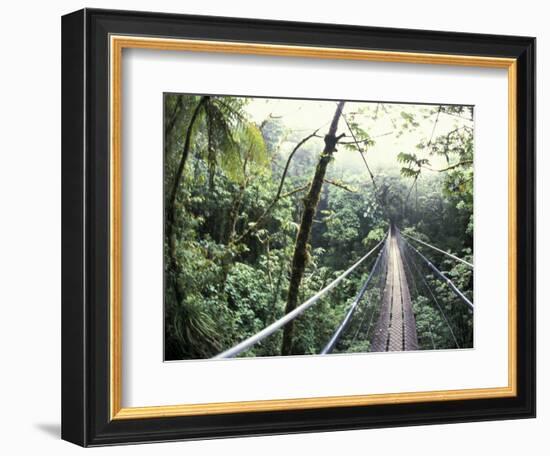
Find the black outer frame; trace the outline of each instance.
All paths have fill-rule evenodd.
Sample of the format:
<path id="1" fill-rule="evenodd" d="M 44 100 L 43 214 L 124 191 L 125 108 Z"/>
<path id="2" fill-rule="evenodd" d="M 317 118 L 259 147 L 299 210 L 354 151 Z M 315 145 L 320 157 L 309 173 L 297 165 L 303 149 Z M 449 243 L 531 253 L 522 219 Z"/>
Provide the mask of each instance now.
<path id="1" fill-rule="evenodd" d="M 62 17 L 62 439 L 84 446 L 91 446 L 158 441 L 340 430 L 535 417 L 535 38 L 487 35 L 214 17 L 88 9 L 84 9 Z M 517 321 L 517 397 L 509 398 L 360 406 L 319 409 L 109 421 L 109 87 L 109 57 L 108 38 L 109 34 L 119 34 L 279 44 L 517 58 L 518 99 L 517 144 L 517 216 L 518 224 L 517 253 L 518 316 Z"/>

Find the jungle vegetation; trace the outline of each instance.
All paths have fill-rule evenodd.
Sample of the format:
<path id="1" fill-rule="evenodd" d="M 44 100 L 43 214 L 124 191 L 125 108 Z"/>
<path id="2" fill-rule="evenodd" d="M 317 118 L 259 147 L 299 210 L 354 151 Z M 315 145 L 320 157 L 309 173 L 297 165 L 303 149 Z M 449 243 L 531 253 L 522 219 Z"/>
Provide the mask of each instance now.
<path id="1" fill-rule="evenodd" d="M 256 333 L 326 286 L 383 238 L 391 222 L 403 231 L 471 262 L 473 257 L 473 108 L 468 106 L 421 105 L 265 99 L 223 96 L 164 94 L 165 297 L 165 360 L 209 358 Z M 409 258 L 406 264 L 417 325 L 419 345 L 422 349 L 471 347 L 473 343 L 473 316 L 458 305 L 454 294 L 425 267 Z M 370 260 L 297 320 L 243 353 L 242 357 L 318 353 L 341 321 L 354 295 L 372 266 Z M 372 318 L 380 301 L 383 279 L 377 276 L 354 323 L 350 325 L 336 352 L 361 352 L 369 350 L 369 334 L 361 320 Z M 421 250 L 473 300 L 473 270 L 437 253 Z M 435 306 L 428 288 L 435 294 L 444 314 Z"/>

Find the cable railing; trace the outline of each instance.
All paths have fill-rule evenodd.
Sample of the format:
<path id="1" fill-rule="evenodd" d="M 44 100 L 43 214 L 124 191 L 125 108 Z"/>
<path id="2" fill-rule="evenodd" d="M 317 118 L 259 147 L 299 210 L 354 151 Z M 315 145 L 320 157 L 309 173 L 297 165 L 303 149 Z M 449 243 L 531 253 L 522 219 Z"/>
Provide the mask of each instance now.
<path id="1" fill-rule="evenodd" d="M 339 284 L 377 251 L 377 256 L 367 277 L 346 312 L 343 319 L 333 333 L 330 339 L 319 353 L 324 355 L 332 352 L 350 325 L 374 277 L 385 262 L 390 236 L 389 231 L 382 240 L 366 254 L 330 283 L 300 305 L 260 331 L 214 357 L 214 359 L 222 359 L 235 357 L 268 337 L 305 312 Z M 428 267 L 438 278 L 442 280 L 461 301 L 468 306 L 468 311 L 473 312 L 474 304 L 456 286 L 452 281 L 406 239 L 401 236 L 401 234 L 413 240 L 421 243 L 472 267 L 472 264 L 425 242 L 397 230 L 395 234 L 398 238 L 400 250 L 404 251 L 402 247 L 406 246 L 409 251 L 413 251 Z M 450 330 L 451 334 L 456 346 L 460 346 L 447 318 L 434 293 L 424 277 L 420 272 L 414 260 L 411 255 L 410 259 L 416 271 L 428 293 L 437 306 Z M 366 315 L 364 311 L 357 333 L 353 337 L 353 341 L 363 326 Z M 375 313 L 371 312 L 371 316 L 369 324 L 369 330 Z M 430 327 L 430 333 L 434 347 L 433 335 Z M 409 274 L 413 274 L 406 259 L 409 270 Z"/>
<path id="2" fill-rule="evenodd" d="M 355 342 L 359 335 L 364 329 L 367 317 L 369 315 L 368 323 L 366 332 L 363 338 L 365 340 L 369 340 L 369 335 L 376 312 L 376 309 L 372 309 L 369 313 L 369 306 L 367 303 L 364 307 L 363 313 L 360 321 L 350 341 L 351 345 Z M 388 247 L 389 241 L 387 238 L 382 251 L 382 255 L 381 264 L 378 268 L 380 272 L 378 280 L 377 290 L 383 290 L 387 277 L 387 269 L 388 263 L 387 259 L 388 255 Z M 376 300 L 380 303 L 381 296 Z"/>
<path id="3" fill-rule="evenodd" d="M 447 284 L 447 285 L 460 300 L 464 303 L 469 306 L 470 310 L 473 311 L 474 307 L 473 303 L 458 289 L 450 279 L 446 276 L 435 266 L 421 253 L 413 246 L 408 241 L 407 244 L 426 264 L 439 278 Z"/>
<path id="4" fill-rule="evenodd" d="M 447 256 L 468 266 L 472 268 L 475 266 L 471 263 L 448 252 L 445 251 L 426 242 L 416 238 L 406 233 L 400 233 L 402 234 L 408 238 L 409 238 L 421 244 L 441 253 Z"/>
<path id="5" fill-rule="evenodd" d="M 378 254 L 370 273 L 347 312 L 344 318 L 325 347 L 322 349 L 321 354 L 326 354 L 331 353 L 343 333 L 347 328 L 358 305 L 361 301 L 374 275 L 378 269 L 382 255 L 385 251 L 385 245 Z"/>
<path id="6" fill-rule="evenodd" d="M 411 258 L 412 264 L 417 274 L 421 279 L 425 288 L 428 292 L 431 297 L 433 302 L 435 303 L 445 322 L 449 330 L 453 340 L 457 348 L 461 348 L 447 316 L 444 311 L 438 300 L 432 290 L 425 277 L 421 273 L 417 266 L 415 261 Z M 433 340 L 433 336 L 432 331 L 430 325 L 430 335 L 432 338 L 432 343 L 435 349 L 435 343 Z M 407 246 L 411 247 L 410 244 L 407 243 Z"/>
<path id="7" fill-rule="evenodd" d="M 414 261 L 409 257 L 409 253 L 406 249 L 405 242 L 400 234 L 398 241 L 400 250 L 402 254 L 405 270 L 405 274 L 408 275 L 408 284 L 413 283 L 414 287 L 415 296 L 418 297 L 419 293 L 417 282 L 410 265 Z M 428 331 L 432 347 L 435 351 L 436 347 L 436 343 L 435 343 L 433 326 L 432 322 L 428 320 Z M 424 278 L 417 269 L 416 264 L 414 264 L 415 270 L 424 282 L 425 285 L 427 285 Z M 444 314 L 443 317 L 446 321 L 446 317 Z M 452 333 L 452 328 L 448 327 L 451 331 Z"/>
<path id="8" fill-rule="evenodd" d="M 383 244 L 388 234 L 372 249 L 365 255 L 332 282 L 299 306 L 257 333 L 244 340 L 236 345 L 213 357 L 213 359 L 222 359 L 234 357 L 261 341 L 297 317 L 320 300 L 325 295 L 339 284 L 343 280 L 354 271 Z"/>

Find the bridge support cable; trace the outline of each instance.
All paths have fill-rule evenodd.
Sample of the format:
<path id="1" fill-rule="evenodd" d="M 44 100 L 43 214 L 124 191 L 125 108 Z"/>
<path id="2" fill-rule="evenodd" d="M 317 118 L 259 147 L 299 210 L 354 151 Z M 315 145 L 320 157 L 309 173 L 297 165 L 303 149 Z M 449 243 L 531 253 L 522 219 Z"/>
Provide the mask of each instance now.
<path id="1" fill-rule="evenodd" d="M 409 235 L 405 233 L 400 233 L 402 234 L 408 238 L 413 240 L 421 244 L 441 253 L 449 257 L 466 265 L 471 268 L 475 267 L 474 266 L 473 264 L 454 255 L 430 244 L 426 242 Z"/>
<path id="2" fill-rule="evenodd" d="M 439 278 L 447 284 L 447 285 L 462 302 L 468 305 L 471 311 L 473 312 L 474 306 L 472 302 L 455 286 L 453 282 L 431 263 L 427 258 L 408 242 L 407 244 L 427 265 Z"/>
<path id="3" fill-rule="evenodd" d="M 410 262 L 413 261 L 409 257 L 409 253 L 406 251 L 405 244 L 401 236 L 399 236 L 399 244 L 400 248 L 403 253 L 404 267 L 405 265 L 406 272 L 414 285 L 415 295 L 416 298 L 419 295 L 417 281 L 415 277 L 411 268 Z M 428 327 L 430 339 L 432 347 L 435 351 L 436 348 L 435 340 L 434 338 L 432 324 L 428 319 Z"/>
<path id="4" fill-rule="evenodd" d="M 408 255 L 404 255 L 404 263 L 407 275 L 409 276 L 414 286 L 414 290 L 415 296 L 418 296 L 418 288 L 417 281 L 412 272 L 412 270 L 410 266 Z M 401 251 L 405 254 L 406 253 L 405 249 L 405 245 L 402 239 L 400 239 L 400 247 Z"/>
<path id="5" fill-rule="evenodd" d="M 378 289 L 381 290 L 383 289 L 386 279 L 387 271 L 387 266 L 388 242 L 387 240 L 383 248 L 381 264 L 379 268 L 380 274 L 378 281 Z M 364 326 L 366 318 L 368 314 L 368 305 L 366 305 L 363 312 L 361 320 L 352 338 L 350 343 L 353 344 L 357 338 L 360 332 L 364 330 Z M 374 320 L 374 316 L 376 313 L 376 308 L 374 308 L 370 314 L 369 322 L 367 328 L 366 334 L 363 338 L 364 340 L 368 340 L 370 329 Z M 380 293 L 379 302 L 379 306 L 382 300 L 382 296 Z"/>
<path id="6" fill-rule="evenodd" d="M 461 348 L 458 342 L 451 325 L 446 315 L 434 294 L 430 286 L 424 276 L 420 271 L 415 261 L 411 257 L 411 262 L 417 274 L 422 280 L 426 290 L 428 291 L 433 301 L 436 305 L 441 314 L 445 321 L 457 348 Z M 432 336 L 432 344 L 433 342 L 433 334 Z M 410 247 L 410 244 L 406 244 Z"/>
<path id="7" fill-rule="evenodd" d="M 331 353 L 343 333 L 347 328 L 358 305 L 361 301 L 373 277 L 378 270 L 381 258 L 385 250 L 385 245 L 378 254 L 374 264 L 368 276 L 351 305 L 349 309 L 341 323 L 338 327 L 329 341 L 319 354 L 327 354 Z"/>
<path id="8" fill-rule="evenodd" d="M 326 294 L 335 287 L 343 280 L 354 271 L 382 245 L 386 238 L 387 234 L 378 244 L 365 255 L 327 286 L 311 297 L 299 306 L 262 330 L 234 346 L 227 350 L 213 357 L 213 359 L 219 359 L 232 358 L 269 336 L 289 322 L 293 320 L 318 301 Z"/>

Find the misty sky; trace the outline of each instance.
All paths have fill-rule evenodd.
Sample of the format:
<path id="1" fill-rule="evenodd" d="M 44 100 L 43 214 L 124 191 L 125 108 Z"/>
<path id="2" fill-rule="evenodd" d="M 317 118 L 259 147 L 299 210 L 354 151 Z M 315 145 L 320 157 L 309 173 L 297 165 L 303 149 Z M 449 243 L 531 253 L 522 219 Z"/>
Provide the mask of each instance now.
<path id="1" fill-rule="evenodd" d="M 442 157 L 429 156 L 428 152 L 415 148 L 421 141 L 428 142 L 433 133 L 433 138 L 445 134 L 458 127 L 465 125 L 473 127 L 473 123 L 447 114 L 440 114 L 436 124 L 437 106 L 371 102 L 367 103 L 346 102 L 343 113 L 349 118 L 352 113 L 364 112 L 356 115 L 355 120 L 377 143 L 367 149 L 367 159 L 373 171 L 390 168 L 401 169 L 396 157 L 400 152 L 415 153 L 420 157 L 428 158 L 432 167 L 439 168 L 445 167 L 446 163 Z M 245 108 L 254 121 L 259 124 L 270 115 L 280 117 L 285 127 L 294 132 L 298 141 L 320 127 L 319 134 L 326 134 L 336 107 L 336 101 L 294 100 L 255 98 Z M 335 164 L 349 169 L 358 167 L 358 171 L 364 172 L 364 165 L 359 155 L 340 147 L 335 155 Z M 420 125 L 410 131 L 405 130 L 401 136 L 397 135 L 403 123 L 401 112 L 412 114 Z M 352 141 L 351 136 L 345 122 L 341 119 L 339 125 L 338 133 L 346 133 L 347 137 L 343 141 Z M 294 146 L 295 140 L 282 145 L 282 152 L 289 150 Z M 322 140 L 318 139 L 318 147 L 322 148 Z M 376 114 L 376 120 L 372 119 Z"/>

